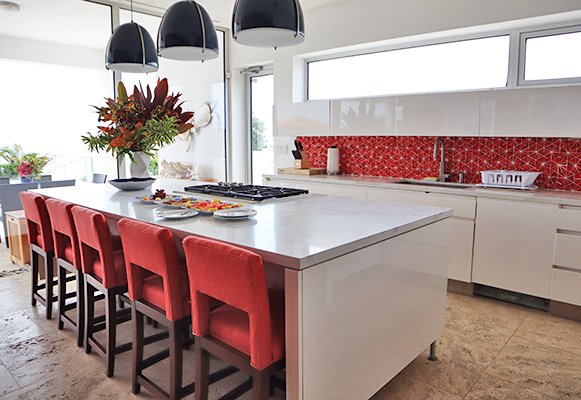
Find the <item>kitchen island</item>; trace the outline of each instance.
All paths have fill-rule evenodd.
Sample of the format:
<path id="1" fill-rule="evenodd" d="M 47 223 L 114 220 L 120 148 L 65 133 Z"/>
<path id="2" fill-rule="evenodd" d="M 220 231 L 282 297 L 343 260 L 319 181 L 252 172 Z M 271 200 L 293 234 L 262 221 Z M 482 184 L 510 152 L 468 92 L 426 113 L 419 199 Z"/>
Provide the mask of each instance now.
<path id="1" fill-rule="evenodd" d="M 112 220 L 128 217 L 170 228 L 177 238 L 196 235 L 223 241 L 253 250 L 263 257 L 270 285 L 284 287 L 285 295 L 287 399 L 367 399 L 382 387 L 443 333 L 448 261 L 448 222 L 452 210 L 408 204 L 366 201 L 320 195 L 307 195 L 244 205 L 257 211 L 255 218 L 238 221 L 225 221 L 202 215 L 180 220 L 168 220 L 157 217 L 154 211 L 157 205 L 142 204 L 134 197 L 145 192 L 120 192 L 109 185 L 83 184 L 73 187 L 36 190 L 41 194 L 91 208 L 103 213 Z M 172 180 L 158 180 L 152 188 L 164 188 L 167 193 L 180 190 L 196 182 Z"/>

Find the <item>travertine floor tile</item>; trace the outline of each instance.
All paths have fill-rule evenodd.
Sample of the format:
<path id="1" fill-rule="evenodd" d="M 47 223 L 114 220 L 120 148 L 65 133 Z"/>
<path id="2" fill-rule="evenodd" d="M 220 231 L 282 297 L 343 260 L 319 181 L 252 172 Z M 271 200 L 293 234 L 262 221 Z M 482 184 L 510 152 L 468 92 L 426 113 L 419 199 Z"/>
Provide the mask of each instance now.
<path id="1" fill-rule="evenodd" d="M 42 334 L 43 332 L 39 326 L 23 311 L 18 311 L 13 313 L 4 315 L 0 317 L 0 332 L 3 332 L 0 336 L 0 347 L 6 345 L 18 343 L 18 342 L 32 338 Z"/>
<path id="2" fill-rule="evenodd" d="M 581 356 L 581 322 L 568 320 L 541 312 L 532 312 L 515 333 L 516 336 L 529 341 L 545 345 L 572 352 Z"/>
<path id="3" fill-rule="evenodd" d="M 483 376 L 477 383 L 464 399 L 465 400 L 559 400 L 556 398 L 550 398 L 543 394 L 538 393 L 531 390 L 525 389 L 515 384 L 501 380 L 491 378 L 490 376 Z"/>
<path id="4" fill-rule="evenodd" d="M 16 382 L 10 374 L 8 370 L 5 366 L 0 363 L 0 396 L 7 393 L 11 392 L 19 388 L 18 384 Z"/>
<path id="5" fill-rule="evenodd" d="M 460 367 L 450 362 L 440 360 L 433 362 L 426 359 L 424 353 L 406 367 L 401 373 L 407 377 L 424 383 L 444 392 L 448 392 L 461 397 L 467 394 L 477 381 L 482 374 L 483 370 L 476 367 L 467 365 L 464 367 Z"/>
<path id="6" fill-rule="evenodd" d="M 581 357 L 577 354 L 557 349 L 552 347 L 531 342 L 514 336 L 503 349 L 497 358 L 487 370 L 487 374 L 493 379 L 507 381 L 542 394 L 549 398 L 554 398 L 562 400 L 569 399 L 581 399 L 581 381 L 580 377 L 581 367 Z"/>
<path id="7" fill-rule="evenodd" d="M 462 397 L 413 379 L 405 375 L 400 373 L 370 399 L 373 400 L 461 400 Z"/>

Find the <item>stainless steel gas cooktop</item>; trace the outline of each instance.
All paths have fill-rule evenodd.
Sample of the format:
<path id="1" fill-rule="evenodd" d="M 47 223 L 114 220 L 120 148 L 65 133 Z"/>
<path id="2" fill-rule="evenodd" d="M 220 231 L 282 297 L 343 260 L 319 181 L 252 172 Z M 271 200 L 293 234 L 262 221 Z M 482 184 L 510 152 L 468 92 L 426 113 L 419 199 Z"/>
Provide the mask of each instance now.
<path id="1" fill-rule="evenodd" d="M 221 182 L 218 184 L 210 184 L 190 186 L 184 188 L 185 191 L 210 195 L 227 197 L 253 201 L 261 201 L 269 199 L 276 199 L 305 194 L 309 194 L 307 190 L 255 185 L 248 185 L 237 183 L 225 183 Z"/>

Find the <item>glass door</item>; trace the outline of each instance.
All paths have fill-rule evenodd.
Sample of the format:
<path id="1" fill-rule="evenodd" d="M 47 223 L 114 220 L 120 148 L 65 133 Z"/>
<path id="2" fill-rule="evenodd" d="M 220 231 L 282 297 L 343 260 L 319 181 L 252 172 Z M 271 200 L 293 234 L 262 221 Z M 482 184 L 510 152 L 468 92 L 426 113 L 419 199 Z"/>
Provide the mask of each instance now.
<path id="1" fill-rule="evenodd" d="M 274 149 L 273 126 L 274 82 L 274 78 L 272 73 L 258 75 L 250 76 L 250 110 L 251 160 L 251 179 L 253 184 L 262 185 L 262 174 L 274 174 Z"/>

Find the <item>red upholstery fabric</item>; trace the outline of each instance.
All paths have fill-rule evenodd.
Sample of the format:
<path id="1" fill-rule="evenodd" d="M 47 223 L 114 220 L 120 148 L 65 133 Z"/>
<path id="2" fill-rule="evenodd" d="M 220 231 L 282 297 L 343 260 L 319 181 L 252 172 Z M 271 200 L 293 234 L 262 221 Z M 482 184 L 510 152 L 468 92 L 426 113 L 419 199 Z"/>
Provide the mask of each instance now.
<path id="1" fill-rule="evenodd" d="M 152 273 L 151 275 L 143 280 L 142 291 L 142 299 L 166 311 L 166 297 L 164 287 L 163 278 L 160 276 Z M 187 279 L 187 275 L 181 280 L 182 288 L 182 293 L 186 294 L 183 298 L 183 305 L 182 305 L 185 315 L 189 315 L 191 306 L 189 299 L 189 287 Z M 183 272 L 185 275 L 185 266 L 183 266 L 184 270 Z M 166 316 L 167 318 L 167 311 Z"/>
<path id="2" fill-rule="evenodd" d="M 128 219 L 122 219 L 118 224 L 123 246 L 130 298 L 134 300 L 142 299 L 156 305 L 166 311 L 166 319 L 174 321 L 181 319 L 189 313 L 186 300 L 188 296 L 188 288 L 187 277 L 184 267 L 180 265 L 176 247 L 171 233 L 168 229 Z"/>
<path id="3" fill-rule="evenodd" d="M 46 252 L 53 251 L 53 243 L 51 223 L 44 199 L 41 195 L 26 191 L 19 194 L 22 203 L 26 218 L 30 243 L 38 246 Z"/>
<path id="4" fill-rule="evenodd" d="M 248 315 L 242 311 L 228 305 L 224 305 L 214 310 L 210 314 L 210 335 L 248 355 L 251 355 L 249 329 L 249 324 Z M 272 348 L 273 362 L 276 362 L 284 358 L 285 350 L 284 302 L 282 293 L 277 293 L 269 292 L 270 312 L 272 332 Z"/>
<path id="5" fill-rule="evenodd" d="M 281 321 L 271 321 L 271 316 L 263 264 L 260 256 L 250 251 L 230 245 L 212 240 L 196 237 L 188 237 L 183 241 L 190 284 L 190 293 L 192 305 L 192 323 L 194 333 L 198 336 L 203 336 L 213 331 L 229 342 L 230 346 L 249 353 L 252 367 L 262 370 L 270 365 L 275 361 L 273 337 L 280 338 L 280 333 L 272 334 L 271 322 L 277 323 L 277 332 L 284 331 L 284 315 Z M 210 312 L 210 297 L 220 300 L 231 307 L 222 308 L 215 314 Z M 247 315 L 247 322 L 240 315 L 233 312 L 232 307 Z M 247 339 L 249 344 L 240 344 Z M 283 345 L 277 353 L 284 351 Z M 211 320 L 218 316 L 218 322 Z M 247 334 L 242 333 L 247 328 Z"/>
<path id="6" fill-rule="evenodd" d="M 63 259 L 73 265 L 80 270 L 80 250 L 75 226 L 71 210 L 74 204 L 55 199 L 46 199 L 46 205 L 52 224 L 53 238 L 56 257 Z"/>
<path id="7" fill-rule="evenodd" d="M 111 234 L 105 217 L 101 213 L 79 206 L 75 206 L 71 209 L 75 226 L 76 226 L 80 249 L 81 262 L 81 266 L 84 273 L 93 275 L 100 279 L 103 285 L 106 289 L 125 285 L 127 281 L 124 268 L 123 254 L 122 250 L 114 252 Z"/>
<path id="8" fill-rule="evenodd" d="M 116 286 L 121 286 L 127 284 L 127 277 L 125 269 L 125 265 L 124 254 L 122 250 L 117 250 L 113 252 L 114 272 L 115 276 Z M 93 260 L 92 268 L 93 272 L 96 276 L 101 277 L 105 275 L 105 271 L 102 262 L 98 257 Z"/>

